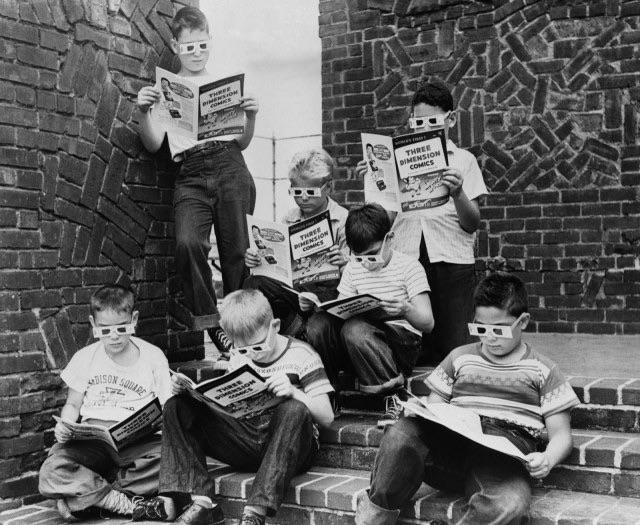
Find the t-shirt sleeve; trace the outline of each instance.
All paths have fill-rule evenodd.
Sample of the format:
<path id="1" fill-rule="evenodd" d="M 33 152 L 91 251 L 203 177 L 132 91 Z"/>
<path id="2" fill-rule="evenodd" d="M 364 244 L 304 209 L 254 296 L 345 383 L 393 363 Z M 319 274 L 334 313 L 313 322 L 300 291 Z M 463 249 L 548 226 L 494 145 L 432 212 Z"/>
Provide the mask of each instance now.
<path id="1" fill-rule="evenodd" d="M 453 364 L 451 352 L 434 370 L 426 379 L 425 382 L 432 391 L 447 401 L 450 401 L 452 397 L 453 386 L 455 374 Z"/>
<path id="2" fill-rule="evenodd" d="M 82 393 L 86 392 L 88 385 L 88 374 L 90 367 L 90 361 L 93 353 L 87 349 L 82 349 L 75 353 L 67 365 L 62 371 L 60 375 L 61 379 L 65 382 L 68 387 L 78 392 Z"/>
<path id="3" fill-rule="evenodd" d="M 466 164 L 466 168 L 463 174 L 463 190 L 470 201 L 480 196 L 488 193 L 480 168 L 476 159 L 471 153 L 468 152 L 468 160 Z"/>
<path id="4" fill-rule="evenodd" d="M 309 348 L 309 355 L 302 364 L 299 372 L 300 386 L 304 393 L 311 397 L 315 397 L 322 394 L 333 392 L 333 388 L 329 381 L 323 366 L 320 356 L 314 351 Z"/>
<path id="5" fill-rule="evenodd" d="M 430 291 L 430 287 L 426 275 L 425 271 L 421 264 L 417 261 L 413 260 L 408 264 L 405 270 L 405 281 L 409 300 L 422 293 Z"/>
<path id="6" fill-rule="evenodd" d="M 158 398 L 162 406 L 171 396 L 170 379 L 168 360 L 159 349 L 160 356 L 155 359 L 154 376 L 154 386 L 155 394 Z"/>
<path id="7" fill-rule="evenodd" d="M 550 370 L 546 380 L 541 384 L 540 399 L 541 414 L 544 418 L 562 412 L 580 404 L 580 402 L 572 387 L 562 374 L 557 365 L 554 365 Z"/>
<path id="8" fill-rule="evenodd" d="M 349 297 L 352 296 L 357 295 L 357 290 L 354 285 L 352 279 L 352 265 L 349 261 L 345 267 L 339 284 L 337 289 L 339 294 Z"/>

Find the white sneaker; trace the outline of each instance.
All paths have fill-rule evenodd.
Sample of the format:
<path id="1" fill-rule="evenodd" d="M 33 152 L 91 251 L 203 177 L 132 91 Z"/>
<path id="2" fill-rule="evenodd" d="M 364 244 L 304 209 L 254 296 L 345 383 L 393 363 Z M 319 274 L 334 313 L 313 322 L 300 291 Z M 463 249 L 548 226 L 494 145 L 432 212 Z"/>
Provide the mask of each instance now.
<path id="1" fill-rule="evenodd" d="M 123 515 L 132 515 L 134 508 L 134 503 L 126 494 L 112 489 L 98 502 L 94 506 L 98 508 L 106 510 L 112 513 Z"/>
<path id="2" fill-rule="evenodd" d="M 383 428 L 390 425 L 394 424 L 399 419 L 402 414 L 403 409 L 400 403 L 400 399 L 395 395 L 390 395 L 385 397 L 385 413 L 383 417 L 377 423 L 377 428 Z"/>

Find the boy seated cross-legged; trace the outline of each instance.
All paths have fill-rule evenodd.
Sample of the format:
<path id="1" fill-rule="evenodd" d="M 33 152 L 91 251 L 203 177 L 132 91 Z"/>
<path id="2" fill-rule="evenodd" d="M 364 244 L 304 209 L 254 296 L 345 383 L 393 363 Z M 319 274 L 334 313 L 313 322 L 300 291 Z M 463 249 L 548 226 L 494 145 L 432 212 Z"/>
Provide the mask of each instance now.
<path id="1" fill-rule="evenodd" d="M 348 255 L 344 231 L 348 211 L 336 203 L 330 196 L 334 165 L 334 161 L 328 153 L 321 149 L 311 149 L 298 152 L 293 156 L 289 168 L 290 193 L 297 205 L 285 214 L 282 223 L 292 224 L 312 217 L 326 210 L 330 212 L 330 217 L 335 243 L 331 250 L 329 262 L 341 268 L 347 263 Z M 305 318 L 298 305 L 298 298 L 292 292 L 285 290 L 280 282 L 269 277 L 252 275 L 245 279 L 243 287 L 260 290 L 267 298 L 272 307 L 275 317 L 280 319 L 282 333 L 296 336 L 303 331 Z M 338 280 L 302 285 L 301 289 L 316 294 L 322 302 L 336 298 Z M 245 253 L 245 263 L 248 268 L 254 268 L 263 263 L 260 255 L 250 248 Z"/>
<path id="2" fill-rule="evenodd" d="M 134 310 L 134 295 L 129 289 L 116 285 L 107 285 L 96 291 L 90 299 L 91 312 L 90 321 L 99 340 L 77 351 L 60 375 L 68 387 L 67 400 L 61 411 L 61 419 L 74 423 L 78 421 L 108 427 L 125 419 L 157 397 L 162 405 L 170 395 L 169 367 L 166 357 L 159 348 L 131 335 L 137 322 L 138 312 Z M 157 493 L 160 462 L 160 436 L 155 433 L 117 451 L 101 440 L 75 440 L 63 422 L 57 422 L 54 431 L 56 441 L 39 472 L 39 491 L 44 497 L 55 499 L 60 513 L 66 520 L 74 520 L 90 509 L 131 516 L 136 520 L 147 519 L 146 507 L 143 503 L 135 510 L 133 498 L 137 496 L 152 496 Z"/>
<path id="3" fill-rule="evenodd" d="M 368 293 L 382 300 L 382 313 L 375 316 L 366 314 L 353 317 L 345 321 L 324 312 L 315 312 L 307 322 L 307 340 L 320 354 L 330 380 L 336 389 L 340 370 L 353 370 L 359 381 L 359 388 L 364 392 L 387 395 L 387 415 L 381 424 L 397 419 L 398 407 L 395 396 L 400 395 L 417 359 L 420 348 L 420 336 L 401 326 L 386 324 L 387 320 L 402 320 L 408 322 L 417 332 L 430 332 L 434 325 L 428 293 L 430 289 L 425 272 L 417 260 L 389 248 L 391 223 L 387 213 L 379 204 L 367 204 L 350 209 L 345 226 L 346 241 L 352 253 L 351 259 L 345 267 L 338 288 L 339 298 Z M 315 305 L 302 295 L 299 300 L 301 309 L 310 311 Z"/>
<path id="4" fill-rule="evenodd" d="M 215 525 L 225 523 L 221 508 L 212 504 L 214 482 L 208 473 L 206 455 L 242 470 L 257 472 L 251 487 L 240 525 L 264 525 L 266 515 L 275 515 L 293 476 L 309 468 L 319 448 L 317 425 L 328 426 L 334 420 L 328 395 L 332 390 L 319 357 L 307 343 L 278 334 L 280 320 L 274 319 L 271 307 L 262 293 L 256 290 L 240 290 L 226 296 L 221 309 L 220 324 L 237 349 L 248 347 L 246 360 L 233 358 L 230 362 L 231 368 L 248 364 L 266 379 L 268 389 L 284 400 L 275 407 L 255 416 L 243 419 L 235 419 L 212 409 L 183 392 L 184 387 L 179 376 L 172 377 L 172 390 L 176 395 L 168 401 L 163 412 L 162 458 L 160 477 L 160 501 L 166 509 L 189 505 L 176 523 L 183 525 Z M 167 510 L 166 519 L 171 520 L 175 516 Z"/>
<path id="5" fill-rule="evenodd" d="M 452 522 L 459 525 L 514 524 L 527 515 L 531 496 L 531 477 L 541 479 L 571 452 L 570 409 L 579 403 L 574 391 L 553 362 L 537 352 L 522 340 L 522 333 L 529 321 L 526 289 L 518 277 L 505 273 L 494 273 L 480 282 L 474 293 L 475 319 L 469 326 L 470 334 L 480 336 L 481 341 L 455 348 L 425 381 L 431 390 L 427 403 L 447 403 L 468 409 L 480 416 L 482 429 L 485 434 L 505 437 L 525 455 L 524 462 L 476 444 L 438 425 L 414 416 L 404 417 L 385 431 L 373 468 L 370 490 L 359 498 L 355 521 L 357 525 L 394 525 L 401 509 L 406 506 L 423 481 L 439 489 L 465 493 L 468 499 L 464 505 L 454 507 Z M 546 445 L 540 439 L 544 429 L 549 436 Z"/>

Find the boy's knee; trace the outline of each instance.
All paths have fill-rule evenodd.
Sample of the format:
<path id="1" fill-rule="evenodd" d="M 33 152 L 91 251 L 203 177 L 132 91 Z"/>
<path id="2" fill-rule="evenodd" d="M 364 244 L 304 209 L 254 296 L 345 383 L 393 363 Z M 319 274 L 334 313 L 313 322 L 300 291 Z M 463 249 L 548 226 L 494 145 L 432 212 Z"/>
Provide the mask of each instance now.
<path id="1" fill-rule="evenodd" d="M 306 324 L 306 331 L 307 341 L 318 351 L 322 350 L 316 347 L 317 342 L 321 340 L 324 334 L 326 334 L 331 328 L 331 321 L 329 314 L 321 313 L 314 313 L 308 320 Z"/>
<path id="2" fill-rule="evenodd" d="M 175 395 L 169 398 L 165 403 L 163 409 L 163 425 L 174 424 L 182 419 L 182 417 L 191 412 L 192 398 L 185 394 L 181 395 Z"/>
<path id="3" fill-rule="evenodd" d="M 176 256 L 180 257 L 181 256 L 188 257 L 192 255 L 205 250 L 205 245 L 206 243 L 196 237 L 192 233 L 186 232 L 179 234 L 177 231 L 175 240 L 176 244 Z"/>
<path id="4" fill-rule="evenodd" d="M 307 406 L 303 403 L 295 399 L 287 399 L 279 404 L 277 410 L 278 416 L 285 419 L 293 419 L 301 422 L 306 419 L 311 419 L 311 415 Z"/>
<path id="5" fill-rule="evenodd" d="M 418 432 L 413 418 L 402 417 L 393 425 L 387 427 L 383 435 L 380 447 L 386 454 L 397 454 L 404 453 L 422 446 Z"/>
<path id="6" fill-rule="evenodd" d="M 341 330 L 341 334 L 345 342 L 350 346 L 352 345 L 361 346 L 363 341 L 365 341 L 371 336 L 372 326 L 364 320 L 356 318 L 351 318 L 345 322 Z"/>

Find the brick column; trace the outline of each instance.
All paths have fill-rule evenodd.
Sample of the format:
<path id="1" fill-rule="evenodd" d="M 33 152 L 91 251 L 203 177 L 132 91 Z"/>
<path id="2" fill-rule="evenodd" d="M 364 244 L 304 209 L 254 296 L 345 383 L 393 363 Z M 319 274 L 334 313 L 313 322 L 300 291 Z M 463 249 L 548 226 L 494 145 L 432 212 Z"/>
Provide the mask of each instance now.
<path id="1" fill-rule="evenodd" d="M 37 493 L 37 470 L 52 440 L 52 417 L 67 397 L 58 376 L 72 354 L 91 340 L 88 321 L 90 295 L 99 285 L 118 282 L 135 286 L 141 317 L 137 333 L 168 351 L 171 360 L 185 360 L 202 354 L 202 333 L 185 332 L 182 311 L 173 300 L 178 287 L 173 274 L 172 199 L 173 171 L 166 157 L 152 158 L 144 153 L 136 131 L 135 95 L 142 85 L 153 83 L 156 64 L 171 69 L 174 61 L 168 46 L 171 36 L 168 24 L 176 9 L 189 2 L 162 0 L 85 1 L 75 0 L 0 1 L 0 230 L 0 510 L 19 505 L 23 497 Z"/>
<path id="2" fill-rule="evenodd" d="M 451 132 L 454 142 L 476 154 L 491 194 L 482 205 L 483 224 L 477 243 L 478 272 L 498 267 L 514 270 L 526 281 L 531 297 L 534 331 L 634 334 L 640 332 L 640 147 L 637 143 L 640 90 L 640 62 L 638 58 L 640 1 L 558 2 L 535 0 L 509 0 L 501 2 L 467 2 L 452 0 L 319 0 L 322 47 L 323 143 L 340 163 L 337 198 L 347 205 L 363 201 L 362 181 L 356 179 L 352 168 L 361 157 L 360 132 L 401 133 L 412 93 L 421 79 L 435 76 L 449 84 L 458 106 L 458 127 Z"/>

